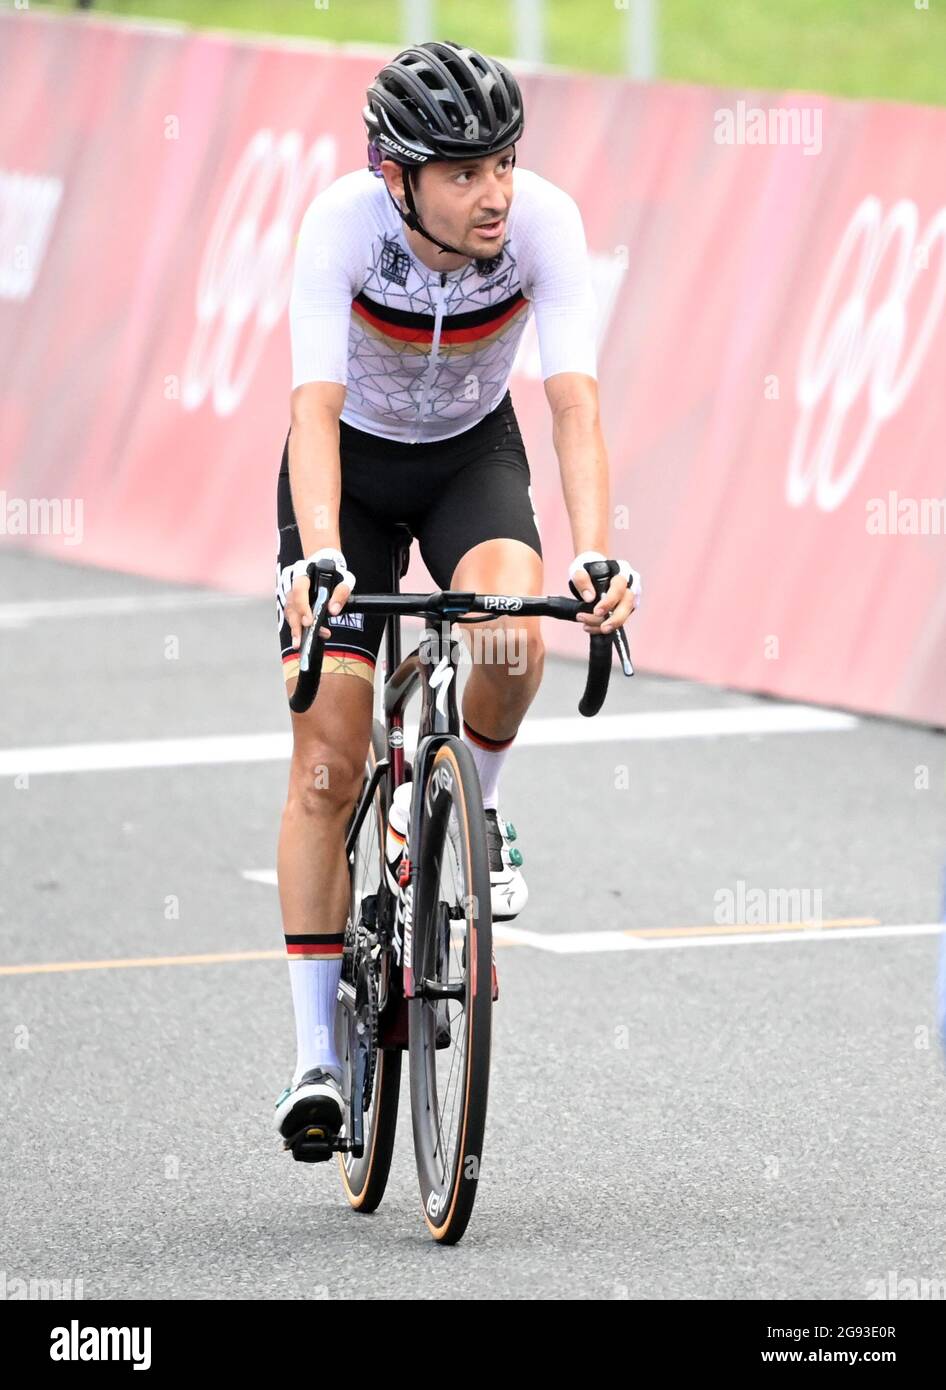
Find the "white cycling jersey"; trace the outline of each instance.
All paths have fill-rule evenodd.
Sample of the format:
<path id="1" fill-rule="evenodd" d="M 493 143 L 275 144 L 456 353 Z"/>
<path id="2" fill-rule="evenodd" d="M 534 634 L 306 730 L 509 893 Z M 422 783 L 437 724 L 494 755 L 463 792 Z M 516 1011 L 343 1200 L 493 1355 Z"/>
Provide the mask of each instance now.
<path id="1" fill-rule="evenodd" d="M 502 400 L 525 324 L 534 307 L 543 379 L 567 370 L 596 377 L 596 310 L 581 214 L 572 197 L 536 173 L 515 167 L 503 249 L 488 261 L 471 261 L 456 271 L 431 270 L 414 256 L 404 234 L 404 224 L 381 179 L 366 169 L 346 174 L 325 189 L 310 203 L 300 227 L 289 308 L 293 387 L 315 380 L 347 385 L 341 418 L 353 427 L 386 438 L 414 443 L 449 438 L 475 425 Z"/>

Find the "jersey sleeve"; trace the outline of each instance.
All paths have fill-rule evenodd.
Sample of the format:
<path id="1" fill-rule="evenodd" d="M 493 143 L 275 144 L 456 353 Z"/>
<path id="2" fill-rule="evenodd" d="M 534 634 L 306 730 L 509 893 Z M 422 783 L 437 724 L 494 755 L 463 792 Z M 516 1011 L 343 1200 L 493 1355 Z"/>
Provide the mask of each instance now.
<path id="1" fill-rule="evenodd" d="M 303 217 L 297 241 L 289 309 L 292 364 L 292 387 L 319 381 L 347 384 L 349 330 L 352 299 L 358 293 L 357 272 L 365 266 L 358 253 L 362 242 L 353 208 L 344 204 L 329 190 L 314 198 Z"/>
<path id="2" fill-rule="evenodd" d="M 547 184 L 525 221 L 522 249 L 524 292 L 533 301 L 543 381 L 560 372 L 576 372 L 597 378 L 596 361 L 597 307 L 581 213 L 574 200 L 560 188 Z"/>

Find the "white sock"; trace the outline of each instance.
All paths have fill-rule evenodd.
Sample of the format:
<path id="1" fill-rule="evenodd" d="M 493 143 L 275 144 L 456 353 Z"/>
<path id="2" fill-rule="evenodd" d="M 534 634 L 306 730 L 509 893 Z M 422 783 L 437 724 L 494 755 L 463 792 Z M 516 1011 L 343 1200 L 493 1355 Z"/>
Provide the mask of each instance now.
<path id="1" fill-rule="evenodd" d="M 515 735 L 505 740 L 490 739 L 474 730 L 463 718 L 462 725 L 462 738 L 470 749 L 477 768 L 483 796 L 484 809 L 498 809 L 498 788 L 499 774 L 514 741 Z"/>
<path id="2" fill-rule="evenodd" d="M 297 1063 L 292 1082 L 294 1087 L 306 1072 L 317 1066 L 334 1068 L 341 1083 L 342 1067 L 335 1048 L 334 1027 L 338 987 L 342 963 L 341 957 L 325 959 L 292 959 L 288 961 L 295 1017 L 297 1045 Z"/>

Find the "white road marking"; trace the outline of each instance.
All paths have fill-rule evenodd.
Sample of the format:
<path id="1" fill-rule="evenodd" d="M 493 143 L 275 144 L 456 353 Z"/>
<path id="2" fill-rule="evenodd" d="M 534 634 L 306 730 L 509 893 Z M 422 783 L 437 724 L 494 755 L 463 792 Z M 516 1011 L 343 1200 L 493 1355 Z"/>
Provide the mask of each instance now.
<path id="1" fill-rule="evenodd" d="M 646 949 L 650 943 L 640 938 L 634 938 L 621 931 L 608 931 L 577 933 L 543 933 L 512 927 L 508 924 L 494 923 L 493 932 L 497 940 L 554 954 L 570 955 Z"/>
<path id="2" fill-rule="evenodd" d="M 826 932 L 799 931 L 742 937 L 659 940 L 634 939 L 618 932 L 585 933 L 548 936 L 497 925 L 495 929 L 497 946 L 524 946 L 559 954 L 570 954 L 617 950 L 678 949 L 694 946 L 764 944 L 772 941 L 846 939 L 853 937 L 934 935 L 944 932 L 946 924 L 938 923 L 856 929 L 845 929 Z M 284 950 L 278 948 L 224 953 L 210 953 L 173 957 L 147 957 L 65 962 L 41 962 L 0 965 L 0 977 L 97 971 L 125 968 L 150 968 L 186 965 L 208 965 L 285 960 Z M 265 875 L 255 875 L 264 881 Z"/>
<path id="3" fill-rule="evenodd" d="M 198 737 L 160 740 L 81 744 L 0 750 L 0 776 L 11 776 L 83 771 L 119 770 L 288 760 L 291 754 L 291 734 L 287 733 Z"/>
<path id="4" fill-rule="evenodd" d="M 710 947 L 729 947 L 778 943 L 824 943 L 842 940 L 863 940 L 872 938 L 911 937 L 940 934 L 946 930 L 945 923 L 916 924 L 830 929 L 787 927 L 783 930 L 727 936 L 723 927 L 718 936 L 698 935 L 667 938 L 646 938 L 629 933 L 611 931 L 544 935 L 496 923 L 493 928 L 496 939 L 556 954 L 580 954 L 617 951 L 677 950 Z"/>
<path id="5" fill-rule="evenodd" d="M 849 730 L 858 727 L 859 720 L 853 715 L 801 705 L 773 704 L 600 716 L 588 720 L 579 716 L 526 720 L 516 739 L 517 748 L 605 742 L 621 743 L 627 741 Z M 241 763 L 288 760 L 291 754 L 291 731 L 282 732 L 0 749 L 0 776 Z M 406 746 L 410 755 L 417 743 L 409 731 Z"/>
<path id="6" fill-rule="evenodd" d="M 936 935 L 946 931 L 946 923 L 823 927 L 785 924 L 771 927 L 766 931 L 747 932 L 744 927 L 737 933 L 727 934 L 726 926 L 720 926 L 718 934 L 708 934 L 705 927 L 694 928 L 692 937 L 683 929 L 674 929 L 679 935 L 664 937 L 636 935 L 633 928 L 622 931 L 608 930 L 571 933 L 557 933 L 534 931 L 496 922 L 492 925 L 495 939 L 506 944 L 527 947 L 548 953 L 564 955 L 636 951 L 691 949 L 695 948 L 768 944 L 772 942 L 823 943 L 827 941 Z M 277 886 L 276 870 L 244 870 L 243 879 L 269 886 Z"/>
<path id="7" fill-rule="evenodd" d="M 242 877 L 250 881 L 257 882 L 270 886 L 277 886 L 278 882 L 276 870 L 264 870 L 254 871 L 246 870 L 242 872 Z"/>
<path id="8" fill-rule="evenodd" d="M 121 595 L 55 600 L 28 600 L 0 604 L 0 629 L 22 629 L 39 620 L 47 619 L 113 617 L 119 615 L 142 615 L 153 612 L 163 612 L 247 604 L 257 600 L 252 597 L 218 592 L 139 595 Z"/>
<path id="9" fill-rule="evenodd" d="M 613 742 L 777 733 L 845 731 L 859 726 L 858 717 L 843 712 L 796 704 L 761 703 L 757 705 L 670 711 L 648 711 L 632 714 L 601 714 L 589 719 L 579 716 L 526 720 L 516 737 L 516 746 L 568 743 Z"/>

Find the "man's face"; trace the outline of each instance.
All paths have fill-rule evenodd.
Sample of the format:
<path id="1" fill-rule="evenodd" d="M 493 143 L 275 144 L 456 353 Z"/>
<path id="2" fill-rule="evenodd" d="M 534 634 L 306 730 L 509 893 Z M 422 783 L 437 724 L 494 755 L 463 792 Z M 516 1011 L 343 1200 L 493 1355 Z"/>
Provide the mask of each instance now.
<path id="1" fill-rule="evenodd" d="M 436 161 L 424 166 L 414 177 L 415 198 L 422 222 L 429 232 L 467 256 L 479 259 L 491 258 L 500 251 L 505 241 L 506 221 L 513 194 L 513 146 L 497 154 L 470 160 Z M 382 169 L 389 165 L 388 185 L 393 195 L 403 201 L 403 171 L 391 161 L 384 161 Z"/>

